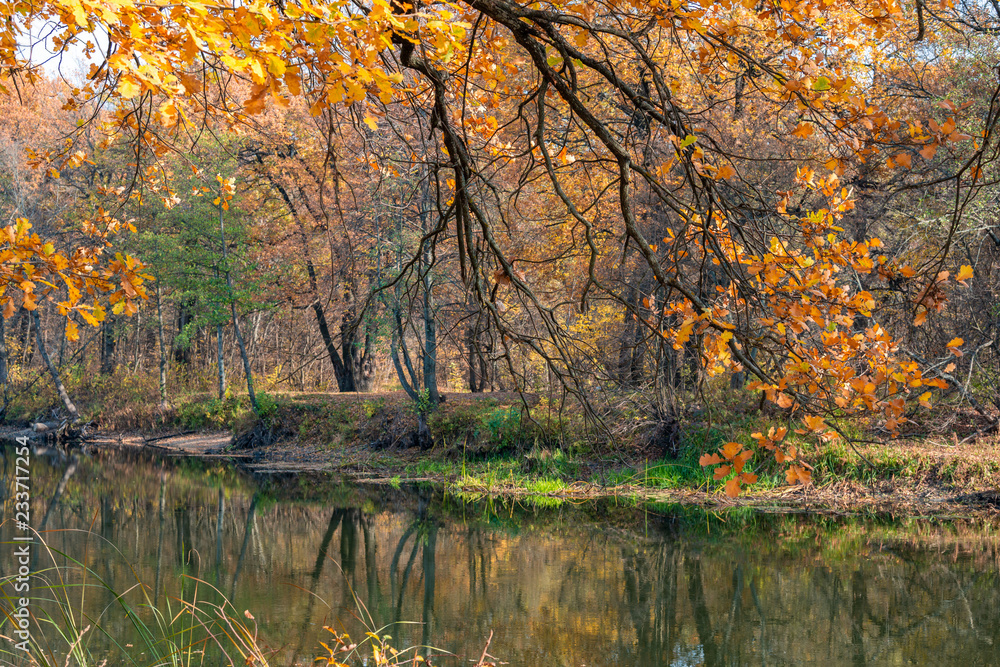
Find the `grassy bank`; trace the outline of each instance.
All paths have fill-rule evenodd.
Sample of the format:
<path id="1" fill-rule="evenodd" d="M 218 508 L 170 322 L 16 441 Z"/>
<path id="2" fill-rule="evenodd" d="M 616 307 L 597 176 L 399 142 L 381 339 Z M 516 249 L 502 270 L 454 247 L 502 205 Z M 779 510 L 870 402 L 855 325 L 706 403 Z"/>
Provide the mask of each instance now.
<path id="1" fill-rule="evenodd" d="M 452 394 L 426 418 L 435 443 L 428 450 L 413 446 L 418 419 L 414 403 L 402 393 L 334 394 L 260 391 L 261 415 L 252 413 L 245 395 L 231 394 L 222 399 L 201 391 L 178 395 L 165 410 L 160 404 L 156 385 L 127 375 L 105 377 L 68 375 L 71 389 L 83 415 L 103 431 L 154 434 L 196 430 L 231 431 L 256 471 L 336 471 L 383 483 L 433 482 L 459 493 L 531 497 L 536 500 L 601 495 L 716 502 L 721 482 L 699 464 L 699 457 L 731 441 L 753 446 L 752 433 L 786 425 L 791 432 L 785 444 L 797 447 L 813 470 L 813 487 L 808 491 L 787 486 L 783 466 L 759 454 L 746 465 L 759 479 L 750 494 L 766 503 L 776 497 L 837 506 L 852 502 L 892 503 L 894 495 L 906 503 L 958 497 L 989 505 L 1000 475 L 1000 455 L 997 435 L 974 436 L 980 423 L 949 417 L 948 436 L 934 436 L 933 424 L 915 424 L 904 440 L 881 440 L 862 423 L 840 424 L 845 433 L 861 442 L 821 441 L 794 432 L 801 425 L 785 416 L 759 412 L 752 396 L 711 402 L 713 408 L 694 410 L 667 442 L 662 425 L 642 419 L 641 396 L 622 396 L 600 414 L 604 429 L 578 411 L 550 403 L 547 398 L 513 393 Z M 56 402 L 55 394 L 44 384 L 38 392 L 22 392 L 8 405 L 7 423 L 45 419 Z"/>
<path id="2" fill-rule="evenodd" d="M 544 399 L 507 394 L 453 394 L 428 419 L 436 444 L 427 451 L 408 445 L 417 420 L 411 402 L 401 394 L 335 395 L 300 394 L 277 396 L 271 413 L 258 420 L 247 414 L 233 424 L 237 437 L 264 430 L 276 439 L 255 451 L 253 467 L 262 470 L 314 469 L 336 471 L 389 485 L 427 481 L 468 496 L 515 496 L 540 505 L 569 499 L 610 496 L 638 501 L 673 501 L 723 505 L 731 502 L 718 493 L 722 483 L 698 463 L 700 456 L 732 441 L 752 446 L 754 432 L 785 424 L 791 432 L 786 444 L 796 446 L 813 469 L 814 484 L 808 488 L 787 486 L 784 468 L 771 457 L 756 456 L 746 466 L 760 478 L 741 502 L 764 506 L 789 505 L 821 508 L 956 513 L 971 505 L 988 512 L 994 505 L 1000 462 L 996 435 L 959 441 L 954 429 L 950 438 L 927 436 L 877 442 L 860 422 L 841 425 L 850 436 L 869 442 L 822 441 L 794 432 L 801 425 L 780 415 L 765 415 L 738 405 L 719 405 L 710 416 L 703 413 L 682 427 L 679 446 L 662 447 L 657 424 L 642 422 L 625 408 L 609 409 L 603 416 L 617 439 L 589 426 L 580 413 L 556 412 Z M 973 432 L 978 425 L 969 422 L 963 430 Z"/>

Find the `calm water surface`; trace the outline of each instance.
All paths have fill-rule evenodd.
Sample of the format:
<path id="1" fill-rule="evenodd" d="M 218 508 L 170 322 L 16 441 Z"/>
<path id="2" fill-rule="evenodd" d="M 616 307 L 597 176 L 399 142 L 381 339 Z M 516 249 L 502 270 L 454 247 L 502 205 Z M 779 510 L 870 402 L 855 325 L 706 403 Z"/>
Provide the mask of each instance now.
<path id="1" fill-rule="evenodd" d="M 478 658 L 492 630 L 490 653 L 515 666 L 781 665 L 1000 665 L 1000 592 L 997 526 L 984 521 L 856 520 L 740 513 L 715 514 L 665 507 L 636 508 L 608 502 L 544 507 L 529 503 L 467 502 L 431 489 L 364 487 L 324 478 L 250 478 L 227 466 L 106 454 L 34 460 L 32 471 L 32 521 L 53 551 L 37 550 L 35 596 L 65 595 L 94 628 L 83 638 L 90 655 L 107 655 L 109 664 L 146 664 L 133 625 L 119 612 L 115 591 L 147 615 L 136 580 L 143 582 L 151 603 L 169 615 L 180 609 L 180 600 L 231 600 L 240 617 L 249 610 L 276 665 L 308 665 L 318 654 L 324 623 L 362 637 L 366 627 L 386 627 L 398 646 L 431 645 L 457 654 L 439 664 L 467 665 Z M 2 458 L 0 575 L 12 573 L 12 451 Z M 15 661 L 8 642 L 0 637 L 0 664 Z M 75 587 L 50 591 L 43 587 L 58 576 Z M 40 599 L 32 610 L 51 613 Z"/>

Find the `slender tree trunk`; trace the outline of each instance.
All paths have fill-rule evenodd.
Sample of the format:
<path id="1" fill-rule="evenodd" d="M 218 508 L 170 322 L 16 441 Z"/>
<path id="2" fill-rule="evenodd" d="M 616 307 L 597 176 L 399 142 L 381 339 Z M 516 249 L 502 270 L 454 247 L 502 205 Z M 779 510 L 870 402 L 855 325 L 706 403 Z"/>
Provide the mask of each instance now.
<path id="1" fill-rule="evenodd" d="M 477 366 L 475 339 L 475 335 L 474 328 L 471 326 L 466 329 L 466 340 L 468 355 L 468 367 L 469 365 L 468 381 L 469 391 L 475 393 L 478 391 L 477 371 L 476 364 Z"/>
<path id="2" fill-rule="evenodd" d="M 22 325 L 19 329 L 19 342 L 21 346 L 22 354 L 22 367 L 27 368 L 31 364 L 33 357 L 34 346 L 30 344 L 32 321 L 31 313 L 22 307 Z"/>
<path id="3" fill-rule="evenodd" d="M 101 323 L 101 352 L 100 357 L 101 361 L 100 370 L 100 375 L 108 375 L 112 373 L 114 368 L 115 338 L 114 340 L 113 322 L 110 315 Z"/>
<path id="4" fill-rule="evenodd" d="M 157 318 L 158 330 L 159 356 L 159 390 L 161 402 L 161 409 L 166 409 L 168 405 L 167 396 L 167 362 L 165 338 L 162 310 L 161 292 L 159 282 L 156 282 L 156 289 Z"/>
<path id="5" fill-rule="evenodd" d="M 253 411 L 257 416 L 261 415 L 254 388 L 252 371 L 244 342 L 239 325 L 235 304 L 235 298 L 230 271 L 228 265 L 228 258 L 223 219 L 223 210 L 220 205 L 219 212 L 220 236 L 222 243 L 223 264 L 225 268 L 225 275 L 231 310 L 232 322 L 236 339 L 242 360 L 245 373 L 249 397 Z"/>
<path id="6" fill-rule="evenodd" d="M 32 314 L 35 329 L 36 339 L 36 344 L 43 361 L 51 376 L 57 391 L 67 411 L 74 422 L 79 420 L 79 415 L 76 407 L 70 398 L 56 368 L 52 363 L 47 353 L 42 339 L 40 321 L 37 309 Z"/>
<path id="7" fill-rule="evenodd" d="M 437 353 L 435 311 L 432 292 L 433 282 L 430 252 L 429 245 L 425 244 L 422 252 L 421 263 L 423 290 L 424 347 L 423 354 L 423 366 L 424 386 L 428 391 L 431 410 L 435 408 L 440 402 L 440 397 L 437 386 Z M 428 232 L 426 218 L 422 226 L 424 233 Z"/>
<path id="8" fill-rule="evenodd" d="M 223 329 L 221 324 L 217 326 L 217 360 L 218 382 L 218 393 L 220 401 L 225 397 L 226 385 L 226 380 L 224 360 L 223 339 Z"/>
<path id="9" fill-rule="evenodd" d="M 0 382 L 3 386 L 3 404 L 0 408 L 0 414 L 5 410 L 7 403 L 8 377 L 8 350 L 6 342 L 5 325 L 5 318 L 0 314 Z"/>
<path id="10" fill-rule="evenodd" d="M 424 384 L 428 392 L 431 405 L 436 407 L 440 402 L 440 396 L 437 386 L 437 362 L 436 325 L 432 293 L 431 295 L 432 280 L 428 266 L 423 279 L 424 285 L 423 314 L 424 324 L 424 345 L 423 364 Z"/>
<path id="11" fill-rule="evenodd" d="M 266 176 L 279 193 L 284 201 L 296 224 L 296 228 L 302 249 L 302 253 L 309 282 L 309 295 L 312 300 L 311 307 L 315 315 L 322 339 L 335 374 L 340 392 L 351 392 L 355 391 L 352 371 L 349 359 L 344 360 L 338 352 L 332 337 L 320 297 L 317 277 L 309 246 L 309 237 L 303 221 L 287 190 L 274 178 Z"/>

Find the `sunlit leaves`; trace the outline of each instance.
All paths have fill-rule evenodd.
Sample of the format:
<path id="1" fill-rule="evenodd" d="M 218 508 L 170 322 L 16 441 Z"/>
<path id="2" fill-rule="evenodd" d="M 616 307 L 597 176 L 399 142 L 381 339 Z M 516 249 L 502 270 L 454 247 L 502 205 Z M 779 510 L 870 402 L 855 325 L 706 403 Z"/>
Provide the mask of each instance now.
<path id="1" fill-rule="evenodd" d="M 92 300 L 106 294 L 112 303 L 121 302 L 123 312 L 130 314 L 136 312 L 135 302 L 147 298 L 144 284 L 150 277 L 143 273 L 144 266 L 132 257 L 119 254 L 109 260 L 102 256 L 109 236 L 122 228 L 121 223 L 100 210 L 98 220 L 83 223 L 93 245 L 77 247 L 70 252 L 60 252 L 52 242 L 45 241 L 31 231 L 32 225 L 25 219 L 18 219 L 15 224 L 5 227 L 0 234 L 0 291 L 8 294 L 3 313 L 5 318 L 12 317 L 17 306 L 14 292 L 20 294 L 20 306 L 30 311 L 37 309 L 43 300 L 54 297 L 60 314 L 67 317 L 66 334 L 69 340 L 78 339 L 78 329 L 70 316 L 75 313 L 91 326 L 97 326 L 104 318 L 104 309 Z"/>
<path id="2" fill-rule="evenodd" d="M 719 454 L 703 455 L 698 462 L 703 466 L 718 465 L 713 474 L 714 480 L 721 480 L 733 475 L 726 483 L 725 487 L 727 495 L 734 497 L 738 495 L 742 486 L 746 484 L 754 484 L 757 480 L 757 475 L 753 473 L 744 471 L 745 466 L 754 453 L 750 450 L 744 449 L 742 444 L 734 442 L 729 442 L 719 448 Z"/>

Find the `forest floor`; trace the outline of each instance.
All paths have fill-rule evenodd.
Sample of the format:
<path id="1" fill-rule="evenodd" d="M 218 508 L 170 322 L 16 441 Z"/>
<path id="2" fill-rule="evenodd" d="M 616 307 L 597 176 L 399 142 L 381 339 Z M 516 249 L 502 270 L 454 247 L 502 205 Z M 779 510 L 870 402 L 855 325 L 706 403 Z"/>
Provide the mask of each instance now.
<path id="1" fill-rule="evenodd" d="M 506 496 L 541 505 L 603 497 L 645 502 L 694 504 L 712 508 L 755 507 L 764 510 L 950 516 L 1000 513 L 1000 436 L 983 428 L 989 421 L 957 410 L 938 418 L 938 424 L 914 424 L 902 439 L 880 441 L 857 425 L 850 425 L 863 444 L 839 442 L 811 443 L 791 437 L 813 469 L 812 486 L 787 486 L 782 468 L 771 459 L 747 464 L 761 479 L 738 498 L 729 498 L 697 458 L 730 440 L 752 445 L 751 433 L 788 422 L 786 417 L 762 414 L 744 405 L 730 404 L 714 409 L 711 420 L 700 414 L 683 427 L 680 444 L 668 449 L 656 440 L 656 427 L 620 406 L 614 417 L 615 443 L 595 437 L 579 415 L 559 411 L 542 397 L 506 392 L 479 394 L 447 394 L 445 402 L 427 419 L 436 444 L 426 451 L 411 445 L 417 419 L 411 402 L 403 393 L 358 394 L 288 393 L 262 396 L 263 419 L 253 416 L 236 398 L 223 401 L 195 394 L 176 407 L 171 417 L 149 426 L 110 429 L 105 422 L 90 443 L 146 448 L 163 455 L 232 459 L 252 474 L 331 472 L 374 484 L 430 483 L 465 496 Z"/>

